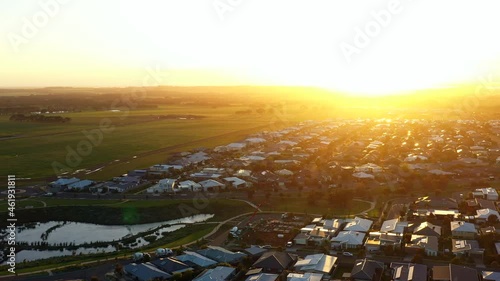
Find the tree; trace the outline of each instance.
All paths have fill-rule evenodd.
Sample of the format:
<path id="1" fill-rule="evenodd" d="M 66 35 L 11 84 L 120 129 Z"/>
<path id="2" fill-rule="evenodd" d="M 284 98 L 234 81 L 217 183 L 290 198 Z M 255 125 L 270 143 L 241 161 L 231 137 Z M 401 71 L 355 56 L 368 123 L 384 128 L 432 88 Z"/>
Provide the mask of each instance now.
<path id="1" fill-rule="evenodd" d="M 420 254 L 418 253 L 412 258 L 411 263 L 413 263 L 422 264 L 423 262 L 423 256 Z"/>
<path id="2" fill-rule="evenodd" d="M 124 271 L 123 270 L 123 265 L 119 263 L 118 262 L 115 266 L 115 268 L 114 272 L 117 277 L 119 277 L 123 276 Z"/>
<path id="3" fill-rule="evenodd" d="M 93 281 L 99 281 L 99 278 L 96 276 L 92 276 L 90 280 Z"/>
<path id="4" fill-rule="evenodd" d="M 458 257 L 454 257 L 451 261 L 451 264 L 459 265 L 462 264 L 462 260 Z"/>
<path id="5" fill-rule="evenodd" d="M 492 214 L 488 216 L 487 221 L 489 225 L 493 225 L 497 223 L 499 222 L 497 221 L 499 221 L 497 216 L 493 214 Z"/>

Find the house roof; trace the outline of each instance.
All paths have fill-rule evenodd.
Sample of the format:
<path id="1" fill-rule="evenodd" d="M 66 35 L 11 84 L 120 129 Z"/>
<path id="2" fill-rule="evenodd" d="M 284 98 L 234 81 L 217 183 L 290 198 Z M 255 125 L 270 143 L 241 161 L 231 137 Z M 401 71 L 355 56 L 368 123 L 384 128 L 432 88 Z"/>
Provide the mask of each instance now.
<path id="1" fill-rule="evenodd" d="M 439 226 L 434 225 L 428 222 L 423 222 L 419 224 L 413 231 L 414 234 L 430 236 L 440 236 L 441 234 L 441 227 Z"/>
<path id="2" fill-rule="evenodd" d="M 421 264 L 403 263 L 397 263 L 393 262 L 390 266 L 394 271 L 393 278 L 394 280 L 403 281 L 428 281 L 427 274 L 427 266 Z"/>
<path id="3" fill-rule="evenodd" d="M 178 272 L 184 272 L 182 271 L 192 270 L 193 268 L 186 264 L 181 261 L 171 258 L 162 258 L 160 259 L 151 261 L 151 263 L 162 270 L 171 274 Z"/>
<path id="4" fill-rule="evenodd" d="M 365 219 L 358 217 L 353 218 L 355 219 L 347 220 L 348 222 L 344 229 L 344 230 L 349 231 L 355 231 L 364 232 L 368 232 L 373 222 L 371 220 Z"/>
<path id="5" fill-rule="evenodd" d="M 212 265 L 217 264 L 217 262 L 211 259 L 201 255 L 195 252 L 185 251 L 183 255 L 176 256 L 176 260 L 177 259 L 186 263 L 189 264 L 202 267 L 207 267 Z"/>
<path id="6" fill-rule="evenodd" d="M 484 281 L 500 281 L 500 272 L 488 271 L 482 271 L 482 276 Z"/>
<path id="7" fill-rule="evenodd" d="M 215 246 L 208 246 L 208 248 L 197 251 L 200 254 L 204 256 L 219 262 L 225 262 L 229 263 L 236 262 L 240 260 L 247 255 L 243 254 L 245 253 L 237 252 L 233 252 L 221 247 Z"/>
<path id="8" fill-rule="evenodd" d="M 71 184 L 80 181 L 80 179 L 74 177 L 69 179 L 64 178 L 60 178 L 57 180 L 51 183 L 51 184 L 56 185 L 61 185 L 59 186 Z"/>
<path id="9" fill-rule="evenodd" d="M 274 280 L 278 279 L 279 275 L 275 274 L 262 273 L 258 274 L 257 274 L 249 276 L 246 280 L 247 281 L 276 281 Z"/>
<path id="10" fill-rule="evenodd" d="M 228 280 L 234 273 L 236 269 L 231 267 L 219 266 L 215 268 L 206 270 L 193 280 L 194 281 L 221 281 Z"/>
<path id="11" fill-rule="evenodd" d="M 263 252 L 267 252 L 267 249 L 262 248 L 257 246 L 252 246 L 252 247 L 244 249 L 244 251 L 248 253 L 253 256 L 259 255 L 265 253 Z"/>
<path id="12" fill-rule="evenodd" d="M 308 255 L 302 260 L 297 261 L 294 267 L 300 271 L 304 271 L 321 272 L 327 274 L 331 272 L 337 260 L 337 257 L 323 254 L 315 254 L 313 255 Z"/>
<path id="13" fill-rule="evenodd" d="M 393 219 L 384 221 L 381 227 L 380 232 L 394 232 L 396 229 L 397 224 L 399 221 L 399 219 L 397 218 L 395 219 Z"/>
<path id="14" fill-rule="evenodd" d="M 477 219 L 483 219 L 487 220 L 490 215 L 494 215 L 495 216 L 500 220 L 500 215 L 498 211 L 487 208 L 486 209 L 482 209 L 476 210 L 476 214 L 477 213 L 475 217 Z"/>
<path id="15" fill-rule="evenodd" d="M 478 241 L 474 240 L 466 240 L 456 239 L 452 239 L 452 252 L 455 253 L 460 253 L 476 249 L 479 249 L 479 245 Z"/>
<path id="16" fill-rule="evenodd" d="M 124 267 L 124 271 L 136 277 L 141 281 L 148 281 L 153 279 L 157 277 L 169 278 L 173 276 L 157 268 L 150 263 L 146 263 L 138 264 L 132 263 L 130 264 L 129 264 Z"/>
<path id="17" fill-rule="evenodd" d="M 359 259 L 355 261 L 355 264 L 351 272 L 351 277 L 355 279 L 359 279 L 370 280 L 380 280 L 381 274 L 378 279 L 373 278 L 376 273 L 377 269 L 382 269 L 383 271 L 384 266 L 385 265 L 381 262 L 365 259 Z"/>
<path id="18" fill-rule="evenodd" d="M 225 185 L 219 182 L 212 179 L 208 179 L 200 182 L 199 183 L 203 188 L 220 187 L 226 186 Z"/>
<path id="19" fill-rule="evenodd" d="M 477 231 L 474 224 L 462 221 L 450 221 L 451 231 L 453 231 L 477 233 Z"/>
<path id="20" fill-rule="evenodd" d="M 236 177 L 227 177 L 223 179 L 226 181 L 231 182 L 232 185 L 236 185 L 237 186 L 242 184 L 246 184 L 246 181 Z"/>
<path id="21" fill-rule="evenodd" d="M 82 180 L 68 185 L 69 188 L 84 188 L 93 184 L 94 182 L 90 180 Z"/>
<path id="22" fill-rule="evenodd" d="M 302 273 L 304 274 L 298 273 L 289 273 L 287 276 L 287 281 L 321 281 L 323 277 L 323 274 L 317 273 Z"/>
<path id="23" fill-rule="evenodd" d="M 279 252 L 274 251 L 270 252 L 266 252 L 252 265 L 255 267 L 265 268 L 266 269 L 283 270 L 287 269 L 296 259 L 296 257 L 288 253 L 284 252 Z"/>
<path id="24" fill-rule="evenodd" d="M 463 281 L 479 281 L 478 273 L 476 269 L 457 265 L 452 264 L 445 266 L 433 266 L 433 280 L 442 280 Z"/>
<path id="25" fill-rule="evenodd" d="M 331 241 L 332 242 L 351 245 L 362 245 L 365 235 L 365 233 L 353 231 L 340 231 L 337 236 L 332 238 Z"/>
<path id="26" fill-rule="evenodd" d="M 407 244 L 407 247 L 415 247 L 427 249 L 427 250 L 438 251 L 438 238 L 435 236 L 415 235 L 411 235 L 411 240 L 409 244 Z"/>

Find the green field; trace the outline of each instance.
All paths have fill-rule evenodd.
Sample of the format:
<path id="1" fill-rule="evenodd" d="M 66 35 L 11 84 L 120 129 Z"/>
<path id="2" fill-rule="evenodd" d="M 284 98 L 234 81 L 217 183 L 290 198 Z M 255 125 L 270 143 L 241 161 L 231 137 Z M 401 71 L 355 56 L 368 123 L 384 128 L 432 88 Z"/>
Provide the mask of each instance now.
<path id="1" fill-rule="evenodd" d="M 307 203 L 307 201 L 302 198 L 284 198 L 282 201 L 278 198 L 274 198 L 267 204 L 265 204 L 260 208 L 264 211 L 296 212 L 301 213 L 315 214 L 331 216 L 350 216 L 362 212 L 370 207 L 369 203 L 357 201 L 352 200 L 347 207 L 336 206 L 319 200 L 316 204 L 311 205 Z"/>
<path id="2" fill-rule="evenodd" d="M 101 180 L 121 174 L 135 168 L 142 168 L 165 161 L 170 153 L 190 150 L 199 147 L 212 147 L 243 139 L 249 134 L 264 130 L 274 123 L 276 118 L 271 115 L 246 114 L 248 115 L 235 114 L 236 111 L 249 108 L 241 106 L 212 107 L 204 106 L 165 106 L 158 109 L 130 111 L 126 117 L 123 112 L 112 112 L 108 111 L 61 114 L 73 120 L 68 124 L 44 124 L 9 121 L 7 116 L 0 117 L 0 130 L 3 136 L 13 136 L 18 138 L 1 140 L 0 155 L 0 175 L 15 174 L 19 178 L 39 178 L 55 176 L 53 163 L 57 162 L 72 170 L 85 169 L 94 169 L 111 164 L 100 171 L 84 177 Z M 86 156 L 86 147 L 82 147 L 81 160 L 77 159 L 71 163 L 66 160 L 68 149 L 76 150 L 79 143 L 88 140 L 82 132 L 97 129 L 101 121 L 106 119 L 113 131 L 103 133 L 102 141 L 97 145 L 93 145 L 91 151 Z M 158 120 L 154 115 L 188 114 L 205 116 L 203 119 L 191 120 L 167 119 Z M 164 152 L 142 155 L 162 148 Z M 292 121 L 299 120 L 295 115 Z"/>

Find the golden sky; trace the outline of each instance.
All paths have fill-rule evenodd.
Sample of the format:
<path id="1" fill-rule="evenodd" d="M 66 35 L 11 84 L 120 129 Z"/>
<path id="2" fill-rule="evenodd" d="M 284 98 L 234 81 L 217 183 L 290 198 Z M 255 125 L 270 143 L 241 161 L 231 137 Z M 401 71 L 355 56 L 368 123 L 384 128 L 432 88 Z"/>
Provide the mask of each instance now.
<path id="1" fill-rule="evenodd" d="M 123 86 L 140 85 L 147 68 L 160 68 L 167 76 L 164 85 L 305 85 L 365 94 L 381 94 L 473 82 L 491 72 L 500 55 L 500 37 L 498 36 L 500 1 L 396 0 L 344 0 L 143 0 L 139 1 L 97 0 L 18 0 L 0 2 L 1 39 L 0 87 L 79 86 Z"/>

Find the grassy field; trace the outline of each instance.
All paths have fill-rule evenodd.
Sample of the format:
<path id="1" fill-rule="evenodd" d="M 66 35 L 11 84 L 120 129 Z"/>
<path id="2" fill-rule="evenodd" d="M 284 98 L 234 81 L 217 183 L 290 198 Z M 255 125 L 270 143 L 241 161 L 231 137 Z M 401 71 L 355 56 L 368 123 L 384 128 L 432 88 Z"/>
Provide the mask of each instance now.
<path id="1" fill-rule="evenodd" d="M 73 120 L 68 124 L 44 124 L 9 121 L 7 116 L 0 117 L 0 130 L 3 136 L 13 136 L 18 138 L 1 139 L 0 154 L 0 175 L 16 174 L 18 178 L 39 178 L 55 176 L 53 163 L 57 162 L 74 170 L 100 167 L 107 164 L 112 164 L 98 172 L 91 174 L 85 177 L 101 180 L 121 174 L 135 168 L 143 168 L 166 160 L 170 153 L 184 151 L 199 147 L 212 147 L 243 139 L 249 134 L 272 128 L 277 120 L 284 121 L 283 125 L 306 119 L 304 115 L 290 113 L 282 116 L 270 114 L 235 114 L 237 110 L 248 109 L 248 106 L 229 106 L 216 108 L 204 106 L 165 106 L 157 109 L 130 111 L 126 117 L 122 112 L 101 111 L 60 114 Z M 85 147 L 80 147 L 81 157 L 73 161 L 74 165 L 67 161 L 68 150 L 77 150 L 78 144 L 87 139 L 83 132 L 97 129 L 102 120 L 107 120 L 114 130 L 103 134 L 102 141 L 89 150 Z M 159 120 L 154 116 L 167 114 L 189 114 L 205 116 L 203 119 L 193 120 L 163 119 Z M 159 153 L 141 156 L 162 148 L 167 148 Z"/>
<path id="2" fill-rule="evenodd" d="M 348 216 L 359 213 L 369 208 L 370 208 L 370 204 L 365 202 L 355 201 L 350 201 L 347 207 L 335 206 L 322 201 L 320 201 L 313 205 L 309 205 L 305 199 L 301 198 L 284 198 L 283 200 L 277 198 L 271 199 L 270 203 L 262 205 L 261 209 L 265 211 L 295 212 L 313 214 L 341 216 Z"/>
<path id="3" fill-rule="evenodd" d="M 19 177 L 26 178 L 49 177 L 55 174 L 51 164 L 56 161 L 75 170 L 96 166 L 161 148 L 185 144 L 187 145 L 176 148 L 180 151 L 193 149 L 189 144 L 197 140 L 223 135 L 220 139 L 216 138 L 210 139 L 206 142 L 193 143 L 193 147 L 210 147 L 241 139 L 250 133 L 261 130 L 256 127 L 262 127 L 270 124 L 270 116 L 259 116 L 253 115 L 237 116 L 234 112 L 242 108 L 236 107 L 228 107 L 215 109 L 203 107 L 199 108 L 191 106 L 183 108 L 178 106 L 174 108 L 164 108 L 155 110 L 132 111 L 129 116 L 122 119 L 122 113 L 106 112 L 92 112 L 63 114 L 73 119 L 70 124 L 43 124 L 12 122 L 5 116 L 0 117 L 0 130 L 3 136 L 16 136 L 20 138 L 3 139 L 0 149 L 0 162 L 10 164 L 0 166 L 0 174 L 15 174 Z M 82 153 L 81 161 L 72 168 L 66 160 L 68 148 L 76 150 L 78 144 L 87 138 L 82 132 L 98 129 L 101 120 L 109 120 L 109 126 L 113 126 L 113 131 L 104 133 L 102 141 L 97 145 L 92 147 L 91 152 L 86 155 Z M 97 178 L 107 178 L 127 171 L 127 169 L 145 167 L 165 160 L 169 154 L 165 153 L 134 161 L 131 165 L 122 165 L 115 169 L 98 174 Z M 187 114 L 202 115 L 206 117 L 198 120 L 158 120 L 151 116 L 162 114 Z M 257 128 L 253 131 L 250 130 L 243 135 L 230 133 L 252 128 Z"/>

